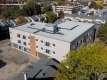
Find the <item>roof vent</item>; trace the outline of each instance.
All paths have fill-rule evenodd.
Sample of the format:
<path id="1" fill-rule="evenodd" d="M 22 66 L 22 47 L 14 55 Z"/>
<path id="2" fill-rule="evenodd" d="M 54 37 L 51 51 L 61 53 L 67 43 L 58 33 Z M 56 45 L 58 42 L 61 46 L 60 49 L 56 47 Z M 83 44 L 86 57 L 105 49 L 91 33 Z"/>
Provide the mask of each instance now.
<path id="1" fill-rule="evenodd" d="M 54 32 L 58 30 L 58 28 L 56 24 L 47 24 L 45 25 L 46 27 L 45 26 L 46 31 L 49 31 Z"/>
<path id="2" fill-rule="evenodd" d="M 31 23 L 30 26 L 35 25 L 34 23 Z"/>

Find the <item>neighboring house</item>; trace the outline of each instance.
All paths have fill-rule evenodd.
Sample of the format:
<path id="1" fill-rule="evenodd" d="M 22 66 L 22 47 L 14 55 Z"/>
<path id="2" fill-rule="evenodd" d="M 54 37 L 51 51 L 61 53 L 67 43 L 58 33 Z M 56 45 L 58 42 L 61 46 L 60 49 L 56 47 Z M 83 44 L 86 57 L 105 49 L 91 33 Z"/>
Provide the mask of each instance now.
<path id="1" fill-rule="evenodd" d="M 6 21 L 9 26 L 10 27 L 15 25 L 9 20 Z"/>
<path id="2" fill-rule="evenodd" d="M 30 16 L 29 18 L 33 21 L 39 21 L 39 19 L 35 16 Z"/>
<path id="3" fill-rule="evenodd" d="M 25 17 L 25 19 L 29 22 L 33 21 L 28 17 Z"/>
<path id="4" fill-rule="evenodd" d="M 54 74 L 57 69 L 59 65 L 59 62 L 57 60 L 53 59 L 48 59 L 44 58 L 46 59 L 40 59 L 35 63 L 34 64 L 34 65 L 29 66 L 23 70 L 21 74 L 20 73 L 20 77 L 19 75 L 16 80 L 54 80 L 53 74 Z"/>
<path id="5" fill-rule="evenodd" d="M 46 18 L 42 15 L 34 15 L 40 20 L 38 21 L 43 22 L 45 19 Z"/>
<path id="6" fill-rule="evenodd" d="M 66 5 L 59 5 L 55 6 L 52 6 L 53 11 L 56 12 L 63 11 L 65 13 L 71 13 L 72 9 L 73 7 L 74 9 L 74 6 Z"/>
<path id="7" fill-rule="evenodd" d="M 16 23 L 15 19 L 11 19 L 10 21 L 14 24 L 15 27 L 17 23 Z"/>
<path id="8" fill-rule="evenodd" d="M 32 55 L 37 57 L 48 58 L 54 58 L 58 60 L 59 61 L 63 60 L 65 55 L 70 51 L 73 50 L 77 50 L 83 42 L 87 44 L 91 44 L 93 42 L 94 36 L 94 32 L 95 28 L 94 24 L 88 23 L 75 22 L 71 21 L 66 21 L 67 20 L 54 24 L 50 24 L 38 22 L 33 22 L 27 23 L 13 27 L 9 28 L 11 41 L 11 47 L 19 50 Z"/>
<path id="9" fill-rule="evenodd" d="M 56 12 L 63 11 L 65 13 L 72 13 L 72 9 L 75 7 L 77 9 L 81 10 L 82 6 L 83 5 L 76 5 L 78 6 L 74 5 L 55 5 L 57 6 L 52 6 L 53 11 Z"/>
<path id="10" fill-rule="evenodd" d="M 107 20 L 107 16 L 97 16 L 95 20 L 95 22 L 97 22 L 101 24 L 104 24 Z"/>
<path id="11" fill-rule="evenodd" d="M 65 14 L 65 19 L 75 20 L 73 19 L 75 18 L 77 14 Z"/>
<path id="12" fill-rule="evenodd" d="M 102 1 L 105 3 L 102 4 L 107 5 L 107 0 Z"/>

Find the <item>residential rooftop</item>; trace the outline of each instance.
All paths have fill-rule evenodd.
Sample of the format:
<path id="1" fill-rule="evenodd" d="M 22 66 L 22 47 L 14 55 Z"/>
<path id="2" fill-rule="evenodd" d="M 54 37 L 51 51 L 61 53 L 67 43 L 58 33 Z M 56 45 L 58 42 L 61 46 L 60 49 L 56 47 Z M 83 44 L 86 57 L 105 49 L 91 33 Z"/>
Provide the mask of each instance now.
<path id="1" fill-rule="evenodd" d="M 59 40 L 67 42 L 71 42 L 77 38 L 79 36 L 92 27 L 94 27 L 94 24 L 90 23 L 86 23 L 78 22 L 71 21 L 65 20 L 67 21 L 58 22 L 60 23 L 50 24 L 38 22 L 31 22 L 17 26 L 16 26 L 12 28 L 27 32 L 34 34 L 43 36 Z M 56 25 L 58 30 L 53 32 L 53 31 L 46 30 L 49 28 L 51 28 L 51 29 L 55 27 Z"/>
<path id="2" fill-rule="evenodd" d="M 57 69 L 59 65 L 59 62 L 55 59 L 47 59 L 43 58 L 45 59 L 41 59 L 37 61 L 34 65 L 29 66 L 23 70 L 21 74 L 19 74 L 21 75 L 17 77 L 17 80 L 24 80 L 24 76 L 23 72 L 27 72 L 27 78 L 30 80 L 37 80 L 35 79 L 39 80 L 37 79 L 42 80 L 53 80 L 53 76 L 52 75 Z M 52 79 L 50 79 L 51 76 Z"/>

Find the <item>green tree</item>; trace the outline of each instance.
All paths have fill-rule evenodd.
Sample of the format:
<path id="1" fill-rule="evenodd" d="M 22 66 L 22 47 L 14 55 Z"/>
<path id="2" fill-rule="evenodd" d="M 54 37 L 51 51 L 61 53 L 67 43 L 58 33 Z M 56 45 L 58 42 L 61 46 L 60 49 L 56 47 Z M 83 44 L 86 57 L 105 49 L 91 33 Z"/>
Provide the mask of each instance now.
<path id="1" fill-rule="evenodd" d="M 107 44 L 107 21 L 105 24 L 101 25 L 101 26 L 97 31 L 97 36 L 101 42 L 103 42 L 106 46 Z"/>
<path id="2" fill-rule="evenodd" d="M 57 18 L 55 14 L 51 12 L 46 12 L 47 20 L 48 23 L 54 23 L 55 22 Z"/>
<path id="3" fill-rule="evenodd" d="M 72 10 L 72 14 L 75 14 L 77 12 L 76 8 L 73 8 Z"/>
<path id="4" fill-rule="evenodd" d="M 24 16 L 29 16 L 41 14 L 41 9 L 40 5 L 33 3 L 28 3 L 28 5 L 23 7 L 21 11 L 21 14 Z"/>
<path id="5" fill-rule="evenodd" d="M 51 6 L 49 5 L 47 5 L 43 7 L 42 12 L 43 13 L 45 14 L 46 12 L 53 11 Z"/>
<path id="6" fill-rule="evenodd" d="M 59 11 L 58 13 L 59 13 L 60 18 L 64 18 L 64 16 L 65 16 L 63 11 Z"/>
<path id="7" fill-rule="evenodd" d="M 107 48 L 106 48 L 100 44 L 96 43 L 94 43 L 94 44 L 86 46 L 79 47 L 81 48 L 77 51 L 73 51 L 73 50 L 66 55 L 65 59 L 61 62 L 59 67 L 57 71 L 54 73 L 55 79 L 53 80 L 98 80 L 103 73 L 106 72 L 107 72 Z M 100 80 L 102 80 L 101 78 Z"/>
<path id="8" fill-rule="evenodd" d="M 61 0 L 57 0 L 57 4 L 60 5 L 61 5 Z"/>
<path id="9" fill-rule="evenodd" d="M 89 6 L 90 10 L 91 8 L 98 9 L 98 6 L 96 2 L 92 2 Z"/>

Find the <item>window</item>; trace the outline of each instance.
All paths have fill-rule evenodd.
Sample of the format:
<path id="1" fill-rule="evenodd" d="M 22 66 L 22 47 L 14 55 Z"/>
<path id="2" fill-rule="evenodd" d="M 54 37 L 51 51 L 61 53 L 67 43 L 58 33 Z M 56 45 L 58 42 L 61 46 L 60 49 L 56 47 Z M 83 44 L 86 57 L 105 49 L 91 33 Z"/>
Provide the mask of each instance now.
<path id="1" fill-rule="evenodd" d="M 27 36 L 23 35 L 23 39 L 26 39 L 26 37 Z"/>
<path id="2" fill-rule="evenodd" d="M 30 37 L 27 38 L 30 39 Z"/>
<path id="3" fill-rule="evenodd" d="M 26 42 L 23 42 L 23 45 L 26 45 Z"/>
<path id="4" fill-rule="evenodd" d="M 50 50 L 46 49 L 46 53 L 50 54 Z"/>
<path id="5" fill-rule="evenodd" d="M 53 53 L 54 54 L 55 54 L 54 50 Z"/>
<path id="6" fill-rule="evenodd" d="M 43 40 L 41 40 L 41 43 L 43 43 Z"/>
<path id="7" fill-rule="evenodd" d="M 20 37 L 20 34 L 17 34 L 17 37 Z"/>
<path id="8" fill-rule="evenodd" d="M 35 40 L 38 41 L 38 39 Z"/>
<path id="9" fill-rule="evenodd" d="M 79 46 L 78 42 L 77 41 L 77 46 Z"/>
<path id="10" fill-rule="evenodd" d="M 75 49 L 75 45 L 73 43 L 72 47 L 73 45 L 73 49 Z"/>
<path id="11" fill-rule="evenodd" d="M 43 50 L 43 47 L 41 47 L 41 50 Z"/>
<path id="12" fill-rule="evenodd" d="M 55 47 L 55 44 L 52 45 Z"/>
<path id="13" fill-rule="evenodd" d="M 19 46 L 19 49 L 21 49 L 21 46 Z"/>
<path id="14" fill-rule="evenodd" d="M 21 40 L 18 40 L 18 43 L 21 43 Z"/>
<path id="15" fill-rule="evenodd" d="M 46 42 L 46 46 L 50 46 L 50 43 L 48 42 Z"/>
<path id="16" fill-rule="evenodd" d="M 30 43 L 27 44 L 30 45 Z"/>
<path id="17" fill-rule="evenodd" d="M 24 46 L 24 51 L 28 51 L 27 50 Z"/>
<path id="18" fill-rule="evenodd" d="M 38 46 L 35 47 L 38 48 Z"/>

